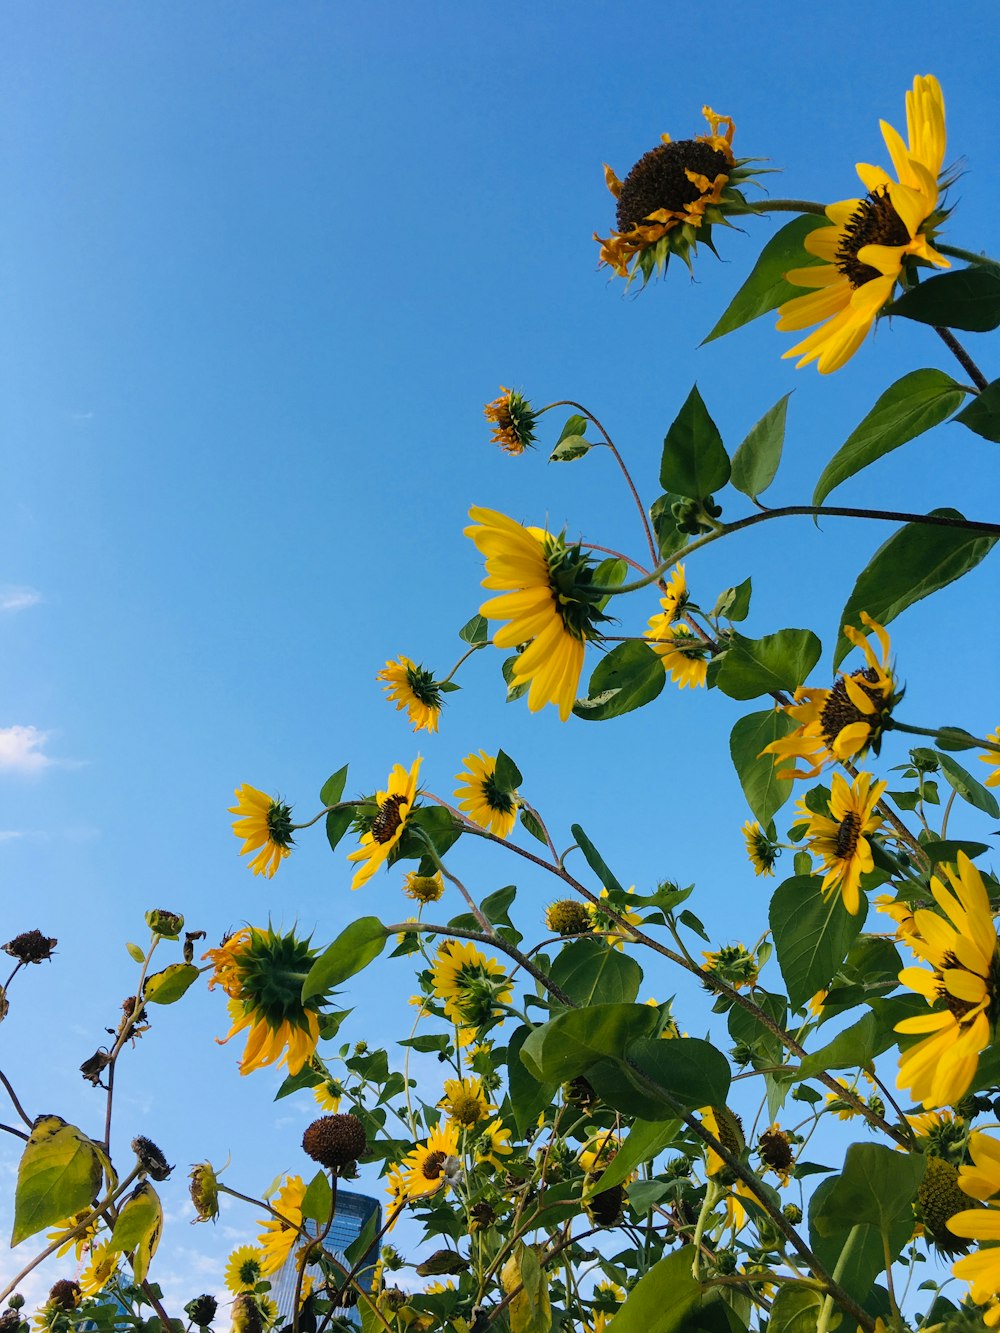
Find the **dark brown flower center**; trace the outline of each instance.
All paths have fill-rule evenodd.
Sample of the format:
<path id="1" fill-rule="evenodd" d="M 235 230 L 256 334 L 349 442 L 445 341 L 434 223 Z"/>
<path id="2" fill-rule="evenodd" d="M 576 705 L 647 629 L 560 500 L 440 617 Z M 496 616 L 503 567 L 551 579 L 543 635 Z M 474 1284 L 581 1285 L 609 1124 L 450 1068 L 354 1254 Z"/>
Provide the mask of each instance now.
<path id="1" fill-rule="evenodd" d="M 421 1173 L 427 1180 L 436 1180 L 440 1178 L 443 1172 L 443 1168 L 446 1158 L 446 1154 L 440 1151 L 435 1151 L 427 1155 L 421 1167 Z"/>
<path id="2" fill-rule="evenodd" d="M 885 702 L 884 695 L 879 689 L 869 689 L 865 682 L 876 684 L 880 678 L 879 673 L 871 667 L 852 673 L 852 679 L 859 684 L 874 706 L 874 714 L 863 714 L 850 698 L 843 678 L 839 678 L 829 692 L 820 714 L 822 737 L 828 746 L 832 746 L 843 729 L 860 721 L 864 721 L 875 734 L 879 730 Z"/>
<path id="3" fill-rule="evenodd" d="M 644 154 L 626 176 L 617 204 L 617 225 L 620 232 L 625 233 L 640 225 L 653 213 L 662 208 L 678 214 L 701 197 L 702 191 L 685 174 L 688 169 L 713 181 L 720 174 L 729 175 L 731 167 L 724 152 L 698 140 L 682 140 L 661 145 Z"/>
<path id="4" fill-rule="evenodd" d="M 883 187 L 867 195 L 860 203 L 844 227 L 844 237 L 838 250 L 835 262 L 838 269 L 849 281 L 855 289 L 882 275 L 877 269 L 860 261 L 857 256 L 860 249 L 871 244 L 894 246 L 905 245 L 912 239 L 907 228 L 893 206 L 887 190 Z"/>
<path id="5" fill-rule="evenodd" d="M 768 1165 L 779 1171 L 784 1171 L 790 1169 L 794 1160 L 790 1142 L 786 1134 L 782 1130 L 770 1129 L 762 1134 L 758 1146 L 761 1159 Z"/>
<path id="6" fill-rule="evenodd" d="M 374 840 L 380 844 L 384 844 L 390 841 L 403 822 L 400 807 L 408 804 L 409 798 L 405 795 L 393 795 L 387 797 L 379 806 L 378 812 L 372 822 L 370 831 Z"/>
<path id="7" fill-rule="evenodd" d="M 861 828 L 861 819 L 856 812 L 851 811 L 842 820 L 838 829 L 835 845 L 835 855 L 840 859 L 849 860 L 853 857 L 858 844 Z"/>

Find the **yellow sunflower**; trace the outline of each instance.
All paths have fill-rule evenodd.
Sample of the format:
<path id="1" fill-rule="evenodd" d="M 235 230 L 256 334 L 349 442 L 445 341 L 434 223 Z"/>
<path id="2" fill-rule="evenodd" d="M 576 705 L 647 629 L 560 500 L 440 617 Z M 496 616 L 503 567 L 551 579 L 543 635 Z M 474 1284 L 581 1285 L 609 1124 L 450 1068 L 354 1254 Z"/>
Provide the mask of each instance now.
<path id="1" fill-rule="evenodd" d="M 766 835 L 757 821 L 747 821 L 742 828 L 747 854 L 754 868 L 756 876 L 773 876 L 775 863 L 781 851 Z"/>
<path id="2" fill-rule="evenodd" d="M 987 787 L 1000 785 L 1000 751 L 991 750 L 977 757 L 980 761 L 992 765 L 995 771 L 985 778 L 984 782 Z M 992 733 L 988 733 L 986 738 L 1000 744 L 1000 727 Z"/>
<path id="3" fill-rule="evenodd" d="M 1000 1249 L 995 1245 L 1000 1238 L 1000 1201 L 995 1197 L 1000 1191 L 1000 1143 L 983 1132 L 972 1132 L 969 1141 L 969 1150 L 973 1163 L 959 1168 L 959 1186 L 970 1198 L 988 1203 L 986 1208 L 973 1208 L 959 1212 L 948 1219 L 947 1226 L 957 1237 L 986 1243 L 987 1247 L 957 1260 L 952 1267 L 953 1275 L 971 1284 L 970 1294 L 974 1302 L 990 1306 L 983 1320 L 991 1328 L 1000 1323 Z"/>
<path id="4" fill-rule="evenodd" d="M 503 1159 L 513 1152 L 510 1141 L 511 1131 L 503 1126 L 501 1120 L 495 1119 L 482 1129 L 474 1145 L 476 1162 L 489 1164 L 498 1170 L 504 1169 Z"/>
<path id="5" fill-rule="evenodd" d="M 595 625 L 605 618 L 598 607 L 604 595 L 592 589 L 594 566 L 578 544 L 569 547 L 562 535 L 554 536 L 538 528 L 525 527 L 497 511 L 474 506 L 469 512 L 474 522 L 464 531 L 486 558 L 486 576 L 481 586 L 503 593 L 481 604 L 480 612 L 486 619 L 508 621 L 493 633 L 493 643 L 502 649 L 528 645 L 513 661 L 513 683 L 528 685 L 528 709 L 538 711 L 548 703 L 556 704 L 563 722 L 568 718 L 575 700 L 584 660 L 586 640 L 596 638 Z"/>
<path id="6" fill-rule="evenodd" d="M 865 656 L 867 666 L 850 674 L 841 673 L 832 688 L 798 687 L 792 703 L 780 709 L 799 724 L 792 733 L 769 744 L 761 753 L 773 755 L 779 778 L 788 779 L 817 776 L 826 764 L 860 756 L 870 748 L 878 753 L 882 734 L 897 698 L 895 681 L 890 656 L 890 640 L 885 628 L 862 611 L 859 619 L 878 638 L 882 658 L 877 657 L 866 633 L 845 624 L 842 632 Z M 788 760 L 802 759 L 812 766 L 807 769 L 795 769 L 784 766 Z"/>
<path id="7" fill-rule="evenodd" d="M 702 952 L 706 961 L 702 971 L 719 977 L 737 989 L 756 983 L 759 970 L 759 965 L 754 954 L 746 949 L 742 944 L 722 946 L 719 950 Z"/>
<path id="8" fill-rule="evenodd" d="M 290 1074 L 298 1073 L 315 1051 L 319 1036 L 318 999 L 301 1002 L 302 984 L 315 956 L 307 941 L 298 940 L 293 931 L 281 936 L 269 926 L 266 931 L 248 926 L 230 937 L 220 948 L 207 951 L 203 956 L 214 964 L 209 989 L 220 986 L 230 998 L 228 1007 L 232 1025 L 225 1038 L 217 1039 L 222 1044 L 249 1028 L 248 1040 L 239 1066 L 241 1075 L 269 1065 L 286 1063 Z"/>
<path id="9" fill-rule="evenodd" d="M 503 1011 L 495 1006 L 511 1001 L 513 989 L 504 969 L 493 959 L 480 952 L 471 941 L 446 940 L 438 946 L 437 955 L 431 970 L 431 985 L 434 995 L 443 1002 L 446 1015 L 459 1029 L 460 1044 L 467 1045 L 474 1041 L 478 1030 L 502 1016 Z"/>
<path id="10" fill-rule="evenodd" d="M 249 784 L 244 784 L 234 791 L 237 803 L 228 812 L 240 816 L 232 824 L 234 835 L 244 840 L 240 855 L 256 851 L 257 855 L 249 862 L 252 873 L 273 877 L 282 860 L 289 855 L 293 845 L 291 807 L 273 798 Z"/>
<path id="11" fill-rule="evenodd" d="M 661 604 L 668 623 L 676 621 L 684 612 L 689 600 L 687 588 L 684 564 L 679 563 L 672 572 L 661 600 Z"/>
<path id="12" fill-rule="evenodd" d="M 72 1217 L 58 1223 L 53 1230 L 47 1233 L 46 1239 L 49 1244 L 59 1244 L 55 1252 L 56 1257 L 62 1257 L 72 1248 L 77 1259 L 81 1258 L 94 1239 L 101 1225 L 101 1218 L 94 1215 L 88 1224 L 79 1234 L 73 1235 L 69 1234 L 91 1214 L 92 1209 L 85 1209 Z"/>
<path id="13" fill-rule="evenodd" d="M 884 821 L 874 810 L 888 783 L 883 781 L 872 784 L 872 775 L 863 771 L 849 784 L 839 772 L 832 775 L 829 816 L 812 813 L 802 799 L 798 803 L 798 808 L 808 821 L 806 836 L 810 851 L 821 858 L 825 872 L 822 887 L 824 896 L 829 898 L 839 889 L 845 907 L 854 916 L 860 909 L 860 877 L 873 869 L 873 858 L 869 836 L 880 828 Z"/>
<path id="14" fill-rule="evenodd" d="M 453 1177 L 453 1171 L 458 1169 L 459 1131 L 457 1125 L 447 1122 L 432 1129 L 425 1142 L 416 1146 L 403 1162 L 402 1168 L 405 1173 L 405 1189 L 407 1198 L 418 1198 L 435 1192 L 441 1187 L 447 1188 Z"/>
<path id="15" fill-rule="evenodd" d="M 408 772 L 397 763 L 389 775 L 386 790 L 377 792 L 375 799 L 377 810 L 369 829 L 361 835 L 359 847 L 347 856 L 349 861 L 363 863 L 355 873 L 351 885 L 352 890 L 364 885 L 387 860 L 401 837 L 413 808 L 421 760 L 419 755 Z"/>
<path id="16" fill-rule="evenodd" d="M 606 163 L 604 169 L 606 185 L 617 201 L 617 227 L 606 240 L 594 232 L 594 239 L 601 244 L 600 265 L 610 265 L 617 275 L 631 279 L 640 271 L 647 280 L 654 268 L 662 272 L 673 252 L 688 262 L 700 239 L 711 248 L 711 224 L 722 221 L 726 202 L 743 202 L 741 196 L 728 186 L 748 176 L 732 153 L 734 122 L 704 106 L 702 112 L 709 125 L 709 133 L 689 140 L 672 141 L 668 134 L 662 134 L 660 144 L 642 156 L 622 181 Z"/>
<path id="17" fill-rule="evenodd" d="M 339 1081 L 327 1078 L 313 1089 L 314 1099 L 320 1108 L 330 1115 L 338 1112 L 343 1092 L 343 1088 Z"/>
<path id="18" fill-rule="evenodd" d="M 601 888 L 600 900 L 607 900 L 606 905 L 612 909 L 624 925 L 610 915 L 601 905 L 587 902 L 586 906 L 590 919 L 593 932 L 603 935 L 607 943 L 620 950 L 623 949 L 624 942 L 634 942 L 636 937 L 627 926 L 642 926 L 642 918 L 637 910 L 627 904 L 611 903 L 608 888 Z M 634 885 L 627 890 L 628 895 L 634 894 Z"/>
<path id="19" fill-rule="evenodd" d="M 477 1078 L 445 1080 L 444 1084 L 445 1096 L 438 1104 L 453 1122 L 463 1128 L 470 1128 L 489 1117 L 497 1109 L 491 1105 L 483 1090 L 481 1080 Z"/>
<path id="20" fill-rule="evenodd" d="M 895 938 L 904 941 L 919 934 L 914 921 L 914 911 L 912 905 L 903 900 L 897 900 L 886 894 L 876 896 L 873 900 L 875 906 L 878 911 L 890 917 L 896 924 Z"/>
<path id="21" fill-rule="evenodd" d="M 510 455 L 517 456 L 533 445 L 535 437 L 534 431 L 537 415 L 532 409 L 529 402 L 517 391 L 508 389 L 501 385 L 500 396 L 484 406 L 484 416 L 494 425 L 490 440 Z"/>
<path id="22" fill-rule="evenodd" d="M 119 1251 L 111 1249 L 110 1240 L 101 1245 L 95 1246 L 91 1249 L 88 1262 L 77 1278 L 83 1294 L 89 1296 L 99 1294 L 108 1284 L 116 1272 L 121 1255 Z"/>
<path id="23" fill-rule="evenodd" d="M 932 247 L 929 240 L 942 216 L 938 211 L 939 179 L 945 150 L 945 117 L 942 90 L 934 76 L 918 76 L 906 98 L 908 143 L 886 122 L 880 124 L 899 181 L 895 181 L 881 168 L 860 162 L 856 169 L 868 194 L 829 205 L 825 212 L 831 225 L 817 228 L 805 239 L 805 250 L 825 263 L 792 270 L 784 276 L 794 285 L 811 289 L 810 294 L 794 298 L 780 307 L 779 331 L 800 330 L 821 325 L 783 356 L 799 356 L 798 367 L 815 361 L 821 374 L 841 368 L 857 350 L 898 283 L 918 263 L 949 267 L 949 261 Z"/>
<path id="24" fill-rule="evenodd" d="M 376 679 L 385 682 L 385 691 L 390 702 L 395 702 L 397 712 L 405 708 L 414 731 L 426 730 L 433 733 L 437 732 L 443 700 L 441 687 L 435 680 L 432 673 L 413 663 L 408 657 L 401 655 L 396 661 L 387 661 L 385 668 L 378 673 Z"/>
<path id="25" fill-rule="evenodd" d="M 414 900 L 424 904 L 434 903 L 440 900 L 444 893 L 443 879 L 440 871 L 436 871 L 432 876 L 425 876 L 412 871 L 407 875 L 403 888 L 404 894 Z"/>
<path id="26" fill-rule="evenodd" d="M 229 1257 L 224 1273 L 224 1279 L 227 1289 L 235 1295 L 245 1291 L 252 1291 L 263 1275 L 264 1252 L 256 1246 L 248 1244 L 236 1248 Z"/>
<path id="27" fill-rule="evenodd" d="M 286 1176 L 281 1187 L 271 1203 L 279 1218 L 270 1213 L 267 1218 L 257 1220 L 263 1229 L 258 1236 L 258 1244 L 263 1255 L 262 1272 L 265 1277 L 272 1275 L 284 1264 L 302 1233 L 302 1203 L 307 1187 L 300 1176 Z"/>
<path id="28" fill-rule="evenodd" d="M 989 1044 L 997 1013 L 1000 956 L 989 899 L 980 873 L 962 851 L 958 852 L 958 870 L 944 866 L 950 889 L 935 875 L 931 880 L 931 892 L 944 917 L 926 908 L 913 912 L 918 936 L 907 938 L 908 945 L 933 971 L 913 966 L 900 971 L 899 982 L 925 997 L 930 1005 L 937 1006 L 932 1013 L 901 1020 L 894 1030 L 906 1034 L 927 1034 L 901 1055 L 897 1084 L 928 1109 L 954 1104 L 966 1094 L 976 1072 L 980 1052 Z"/>
<path id="29" fill-rule="evenodd" d="M 652 616 L 649 620 L 649 627 L 644 633 L 654 651 L 661 659 L 664 669 L 679 688 L 696 688 L 706 685 L 708 658 L 708 649 L 683 623 L 671 627 L 673 618 L 668 597 L 663 597 L 660 604 L 667 608 L 663 613 Z"/>
<path id="30" fill-rule="evenodd" d="M 516 824 L 519 803 L 516 791 L 504 790 L 496 781 L 496 759 L 482 750 L 468 755 L 463 761 L 467 769 L 456 775 L 456 781 L 464 784 L 454 792 L 459 807 L 475 823 L 502 838 L 507 838 Z"/>
<path id="31" fill-rule="evenodd" d="M 389 1201 L 387 1207 L 387 1214 L 391 1218 L 398 1208 L 400 1204 L 405 1202 L 408 1198 L 407 1184 L 401 1168 L 393 1166 L 386 1175 L 386 1190 L 389 1196 Z M 387 1228 L 391 1231 L 399 1217 L 391 1219 Z"/>

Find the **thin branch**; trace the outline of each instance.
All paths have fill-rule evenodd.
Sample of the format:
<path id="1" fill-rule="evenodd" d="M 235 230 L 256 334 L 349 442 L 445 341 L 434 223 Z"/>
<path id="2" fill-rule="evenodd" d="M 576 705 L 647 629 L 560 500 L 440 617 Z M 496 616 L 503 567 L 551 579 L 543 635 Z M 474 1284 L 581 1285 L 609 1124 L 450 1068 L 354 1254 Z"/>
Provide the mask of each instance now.
<path id="1" fill-rule="evenodd" d="M 0 1071 L 0 1082 L 2 1082 L 8 1094 L 17 1113 L 21 1119 L 30 1129 L 34 1122 L 29 1118 L 23 1109 L 15 1093 L 11 1084 L 1 1069 Z"/>

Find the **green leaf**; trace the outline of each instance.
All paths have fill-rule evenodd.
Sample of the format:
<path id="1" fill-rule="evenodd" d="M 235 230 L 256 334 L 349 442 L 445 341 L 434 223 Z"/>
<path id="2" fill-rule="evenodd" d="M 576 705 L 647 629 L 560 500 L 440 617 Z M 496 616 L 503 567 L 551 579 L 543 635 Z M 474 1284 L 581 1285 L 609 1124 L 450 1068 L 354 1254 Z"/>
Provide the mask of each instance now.
<path id="1" fill-rule="evenodd" d="M 461 835 L 461 826 L 451 813 L 442 806 L 418 806 L 410 816 L 402 836 L 388 859 L 388 864 L 393 866 L 398 860 L 419 859 L 423 862 L 428 858 L 426 837 L 430 841 L 439 857 L 443 857 Z M 420 873 L 432 874 L 436 868 L 431 861 Z"/>
<path id="2" fill-rule="evenodd" d="M 726 589 L 719 597 L 711 615 L 724 618 L 732 622 L 739 622 L 745 619 L 749 611 L 752 588 L 752 581 L 750 576 L 738 585 Z"/>
<path id="3" fill-rule="evenodd" d="M 885 1269 L 885 1245 L 878 1227 L 869 1223 L 859 1223 L 855 1226 L 846 1225 L 827 1214 L 827 1201 L 838 1185 L 840 1177 L 834 1176 L 822 1182 L 813 1193 L 809 1208 L 809 1230 L 811 1247 L 828 1271 L 833 1272 L 836 1267 L 841 1286 L 863 1305 L 870 1297 L 874 1280 Z M 912 1213 L 895 1224 L 888 1238 L 890 1252 L 898 1253 L 912 1237 L 913 1221 Z"/>
<path id="4" fill-rule="evenodd" d="M 641 1278 L 607 1326 L 606 1333 L 685 1333 L 696 1326 L 690 1318 L 702 1302 L 702 1287 L 692 1274 L 693 1250 L 691 1246 L 685 1246 L 655 1263 Z"/>
<path id="5" fill-rule="evenodd" d="M 689 540 L 689 534 L 680 531 L 672 507 L 674 503 L 686 498 L 671 492 L 657 498 L 650 507 L 650 515 L 661 561 L 666 560 L 683 549 Z"/>
<path id="6" fill-rule="evenodd" d="M 666 676 L 661 659 L 647 644 L 635 639 L 618 645 L 610 652 L 601 658 L 590 679 L 587 699 L 577 699 L 573 709 L 574 715 L 585 720 L 605 720 L 622 715 L 650 702 L 658 696 L 663 689 Z"/>
<path id="7" fill-rule="evenodd" d="M 756 1052 L 774 1057 L 769 1063 L 782 1063 L 782 1045 L 778 1037 L 756 1016 L 735 1003 L 729 1011 L 727 1026 L 733 1041 L 754 1048 Z M 753 995 L 754 1003 L 781 1028 L 785 1026 L 787 1015 L 787 1000 L 783 995 L 775 994 L 756 988 Z"/>
<path id="8" fill-rule="evenodd" d="M 943 750 L 952 751 L 960 751 L 970 749 L 980 748 L 976 738 L 965 729 L 952 726 L 944 726 L 937 729 L 936 739 L 938 747 Z"/>
<path id="9" fill-rule="evenodd" d="M 858 578 L 840 618 L 840 624 L 859 625 L 859 612 L 863 610 L 882 625 L 887 625 L 909 606 L 959 578 L 981 562 L 997 541 L 997 536 L 963 529 L 910 523 L 898 530 L 878 550 Z M 841 633 L 835 650 L 834 667 L 838 667 L 852 645 Z M 961 519 L 962 515 L 954 509 L 942 508 L 930 511 L 934 515 Z"/>
<path id="10" fill-rule="evenodd" d="M 956 864 L 959 851 L 963 852 L 972 860 L 990 850 L 987 844 L 972 841 L 951 839 L 945 840 L 929 839 L 921 843 L 922 849 L 934 867 L 938 864 Z"/>
<path id="11" fill-rule="evenodd" d="M 561 440 L 554 448 L 549 457 L 549 462 L 569 462 L 585 456 L 592 446 L 590 442 L 585 439 L 580 435 L 570 435 Z"/>
<path id="12" fill-rule="evenodd" d="M 888 307 L 887 313 L 904 317 L 929 325 L 975 332 L 988 332 L 1000 326 L 1000 274 L 981 265 L 972 265 L 967 268 L 929 278 L 906 291 Z"/>
<path id="13" fill-rule="evenodd" d="M 496 925 L 512 926 L 508 913 L 516 897 L 517 889 L 515 885 L 508 885 L 488 895 L 482 900 L 481 909 L 489 922 Z"/>
<path id="14" fill-rule="evenodd" d="M 827 1045 L 803 1058 L 798 1071 L 798 1077 L 804 1079 L 826 1070 L 856 1068 L 869 1063 L 879 1051 L 880 1023 L 874 1012 L 868 1012 L 859 1020 L 840 1033 Z"/>
<path id="15" fill-rule="evenodd" d="M 470 644 L 485 643 L 489 636 L 488 620 L 477 612 L 459 631 L 459 638 Z"/>
<path id="16" fill-rule="evenodd" d="M 320 801 L 323 806 L 331 806 L 339 802 L 345 788 L 348 770 L 348 765 L 344 765 L 329 778 L 323 785 L 320 792 Z"/>
<path id="17" fill-rule="evenodd" d="M 141 965 L 145 960 L 145 953 L 141 946 L 132 942 L 127 942 L 126 947 L 127 951 L 134 962 Z"/>
<path id="18" fill-rule="evenodd" d="M 574 839 L 582 852 L 590 867 L 602 885 L 610 890 L 624 891 L 621 884 L 608 867 L 589 838 L 578 824 L 572 824 L 570 831 Z"/>
<path id="19" fill-rule="evenodd" d="M 135 1281 L 140 1284 L 145 1278 L 150 1261 L 158 1246 L 163 1224 L 163 1210 L 159 1197 L 149 1181 L 143 1181 L 132 1193 L 120 1208 L 109 1242 L 112 1250 L 130 1254 Z"/>
<path id="20" fill-rule="evenodd" d="M 548 846 L 543 827 L 539 820 L 532 811 L 522 806 L 519 815 L 520 822 L 527 832 L 544 846 Z"/>
<path id="21" fill-rule="evenodd" d="M 778 887 L 771 900 L 769 917 L 779 964 L 792 1007 L 799 1008 L 818 991 L 826 988 L 863 927 L 867 911 L 867 900 L 862 896 L 861 909 L 855 917 L 847 912 L 839 892 L 824 900 L 819 877 L 807 875 L 789 877 Z"/>
<path id="22" fill-rule="evenodd" d="M 497 752 L 494 774 L 494 781 L 497 788 L 503 792 L 514 792 L 521 784 L 523 780 L 522 774 L 514 761 L 501 749 Z"/>
<path id="23" fill-rule="evenodd" d="M 591 1196 L 623 1183 L 642 1164 L 653 1161 L 660 1153 L 672 1145 L 681 1127 L 680 1119 L 665 1121 L 649 1121 L 635 1120 L 623 1144 L 599 1179 L 587 1192 Z"/>
<path id="24" fill-rule="evenodd" d="M 732 458 L 732 483 L 737 490 L 751 497 L 757 497 L 767 489 L 773 480 L 780 462 L 785 434 L 787 407 L 791 392 L 782 397 L 752 428 Z"/>
<path id="25" fill-rule="evenodd" d="M 334 989 L 347 979 L 361 971 L 382 952 L 389 934 L 379 919 L 369 916 L 351 922 L 315 961 L 305 979 L 302 990 L 303 1002 Z"/>
<path id="26" fill-rule="evenodd" d="M 841 483 L 878 459 L 942 422 L 961 406 L 966 393 L 950 376 L 937 369 L 921 369 L 908 373 L 887 389 L 825 467 L 814 492 L 812 504 L 818 506 Z"/>
<path id="27" fill-rule="evenodd" d="M 332 1199 L 332 1191 L 329 1180 L 325 1171 L 319 1170 L 309 1184 L 303 1197 L 301 1207 L 302 1215 L 315 1221 L 325 1226 L 330 1215 Z"/>
<path id="28" fill-rule="evenodd" d="M 729 1094 L 731 1075 L 729 1063 L 725 1056 L 707 1041 L 689 1037 L 660 1038 L 638 1038 L 629 1043 L 627 1050 L 628 1064 L 665 1091 L 682 1110 L 693 1110 L 705 1105 L 724 1104 Z M 664 1102 L 663 1111 L 670 1110 L 668 1103 Z"/>
<path id="29" fill-rule="evenodd" d="M 939 754 L 938 758 L 942 772 L 951 787 L 961 798 L 993 819 L 1000 818 L 1000 805 L 991 791 L 947 754 Z"/>
<path id="30" fill-rule="evenodd" d="M 821 655 L 822 646 L 817 636 L 809 629 L 784 629 L 756 640 L 747 638 L 735 632 L 721 662 L 716 679 L 717 687 L 733 699 L 746 700 L 779 691 L 792 691 L 804 682 Z"/>
<path id="31" fill-rule="evenodd" d="M 1000 380 L 995 380 L 971 400 L 955 419 L 984 438 L 993 442 L 1000 442 Z"/>
<path id="32" fill-rule="evenodd" d="M 524 1136 L 535 1126 L 539 1113 L 550 1107 L 558 1091 L 559 1082 L 541 1082 L 533 1075 L 521 1058 L 521 1049 L 531 1030 L 522 1024 L 512 1035 L 507 1047 L 508 1091 L 515 1122 L 520 1136 Z"/>
<path id="33" fill-rule="evenodd" d="M 768 1333 L 814 1333 L 818 1326 L 818 1316 L 823 1303 L 823 1296 L 821 1292 L 792 1283 L 780 1286 L 771 1308 L 768 1325 Z"/>
<path id="34" fill-rule="evenodd" d="M 549 973 L 550 979 L 565 992 L 573 1004 L 582 1007 L 592 1004 L 617 1003 L 630 1003 L 635 1000 L 643 975 L 641 967 L 632 957 L 595 939 L 582 938 L 565 945 L 555 959 Z"/>
<path id="35" fill-rule="evenodd" d="M 556 442 L 557 446 L 570 437 L 585 435 L 588 424 L 587 418 L 579 414 L 572 414 L 566 421 Z"/>
<path id="36" fill-rule="evenodd" d="M 172 1004 L 181 998 L 200 975 L 199 969 L 191 964 L 180 963 L 171 965 L 161 971 L 147 977 L 143 989 L 143 1001 L 163 1005 Z"/>
<path id="37" fill-rule="evenodd" d="M 651 1006 L 621 1003 L 614 1003 L 567 1011 L 545 1024 L 533 1029 L 523 1043 L 520 1056 L 531 1074 L 541 1082 L 560 1084 L 582 1073 L 599 1061 L 610 1057 L 620 1063 L 620 1055 L 630 1040 L 651 1035 L 659 1022 L 659 1012 Z"/>
<path id="38" fill-rule="evenodd" d="M 659 480 L 665 491 L 672 491 L 692 499 L 702 499 L 723 487 L 730 478 L 730 462 L 720 434 L 695 385 L 665 436 Z"/>
<path id="39" fill-rule="evenodd" d="M 92 1141 L 75 1126 L 54 1115 L 41 1115 L 34 1121 L 18 1167 L 11 1248 L 46 1227 L 62 1221 L 89 1207 L 100 1191 L 103 1171 L 100 1156 Z"/>
<path id="40" fill-rule="evenodd" d="M 904 1153 L 877 1143 L 854 1143 L 848 1148 L 842 1174 L 834 1179 L 833 1185 L 824 1203 L 823 1214 L 828 1220 L 843 1227 L 864 1224 L 876 1227 L 887 1238 L 896 1223 L 904 1218 L 912 1219 L 912 1206 L 925 1171 L 927 1160 L 923 1155 Z"/>
<path id="41" fill-rule="evenodd" d="M 784 275 L 789 269 L 809 266 L 822 262 L 804 250 L 804 242 L 807 235 L 818 227 L 830 225 L 826 218 L 813 215 L 805 215 L 795 218 L 779 230 L 766 244 L 749 276 L 704 342 L 709 342 L 746 324 L 793 298 L 804 294 L 803 289 L 786 282 Z"/>
<path id="42" fill-rule="evenodd" d="M 730 753 L 750 810 L 762 827 L 766 827 L 776 813 L 787 801 L 792 794 L 793 782 L 778 779 L 772 755 L 761 753 L 765 746 L 788 735 L 795 727 L 794 719 L 775 709 L 748 714 L 736 722 L 730 737 Z"/>
<path id="43" fill-rule="evenodd" d="M 355 810 L 351 807 L 344 807 L 335 811 L 331 811 L 326 815 L 325 824 L 326 835 L 331 850 L 335 850 L 340 841 L 349 828 L 354 818 Z"/>

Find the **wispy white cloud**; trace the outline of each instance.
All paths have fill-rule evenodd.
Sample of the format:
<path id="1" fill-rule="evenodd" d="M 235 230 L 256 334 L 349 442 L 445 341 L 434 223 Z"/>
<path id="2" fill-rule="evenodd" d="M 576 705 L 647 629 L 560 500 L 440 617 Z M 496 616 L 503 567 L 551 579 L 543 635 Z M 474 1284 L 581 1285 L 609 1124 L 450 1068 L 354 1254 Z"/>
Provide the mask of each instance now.
<path id="1" fill-rule="evenodd" d="M 26 586 L 7 585 L 0 585 L 0 612 L 16 613 L 36 605 L 42 600 L 41 593 L 36 589 Z"/>
<path id="2" fill-rule="evenodd" d="M 54 761 L 42 750 L 50 734 L 32 726 L 14 725 L 0 729 L 0 772 L 4 771 L 27 774 L 38 774 Z"/>
<path id="3" fill-rule="evenodd" d="M 25 836 L 24 831 L 20 830 L 4 830 L 0 829 L 0 843 L 21 838 Z"/>

